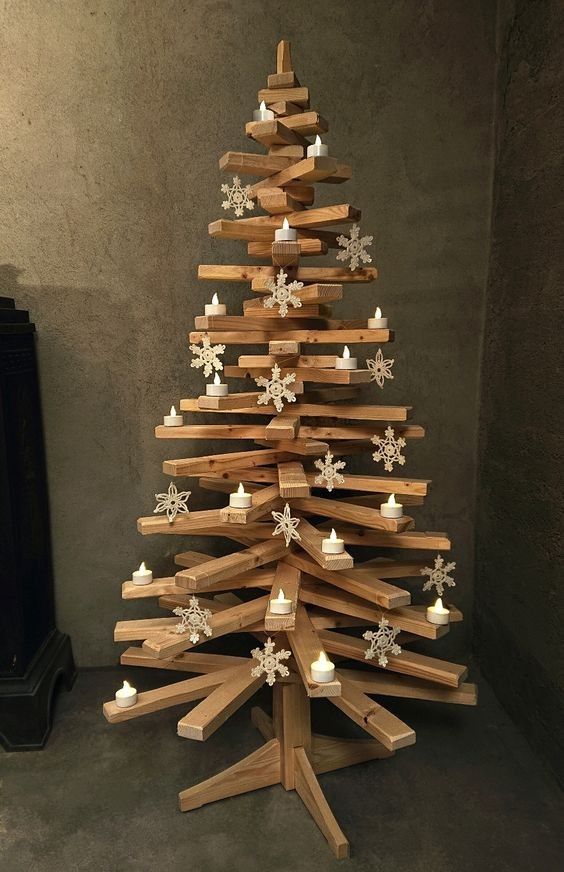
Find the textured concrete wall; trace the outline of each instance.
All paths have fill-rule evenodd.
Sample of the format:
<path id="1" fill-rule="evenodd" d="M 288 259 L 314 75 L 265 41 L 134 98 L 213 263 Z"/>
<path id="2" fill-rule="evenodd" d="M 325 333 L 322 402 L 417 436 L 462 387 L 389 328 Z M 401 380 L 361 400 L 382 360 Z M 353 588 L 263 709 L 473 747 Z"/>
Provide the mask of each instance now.
<path id="1" fill-rule="evenodd" d="M 564 518 L 564 504 L 560 479 L 562 467 L 562 376 L 561 372 L 562 324 L 562 153 L 563 115 L 561 106 L 564 30 L 562 3 L 521 1 L 505 6 L 501 36 L 491 260 L 487 294 L 485 340 L 482 373 L 481 456 L 477 530 L 476 649 L 483 669 L 500 698 L 537 748 L 548 758 L 564 781 L 564 603 L 561 540 Z"/>
<path id="2" fill-rule="evenodd" d="M 119 586 L 142 556 L 160 573 L 171 572 L 170 556 L 181 545 L 170 538 L 140 540 L 135 518 L 153 510 L 153 494 L 168 484 L 160 470 L 161 459 L 208 449 L 197 442 L 171 448 L 153 439 L 153 428 L 172 401 L 200 390 L 203 379 L 190 367 L 185 334 L 215 287 L 196 284 L 198 262 L 246 262 L 243 245 L 210 241 L 206 224 L 221 215 L 217 157 L 228 149 L 250 148 L 242 132 L 267 74 L 274 70 L 275 44 L 282 37 L 292 40 L 297 75 L 311 88 L 313 106 L 329 119 L 331 152 L 354 165 L 355 178 L 343 188 L 327 187 L 318 202 L 350 202 L 363 208 L 363 228 L 375 234 L 374 258 L 382 273 L 377 286 L 354 288 L 336 311 L 363 318 L 380 303 L 397 330 L 395 381 L 386 385 L 384 401 L 414 404 L 414 420 L 428 426 L 428 439 L 409 446 L 406 473 L 435 481 L 426 509 L 417 511 L 419 527 L 450 532 L 459 569 L 456 602 L 468 612 L 471 604 L 473 520 L 480 328 L 487 266 L 492 109 L 495 57 L 495 8 L 491 0 L 408 2 L 227 2 L 207 0 L 148 3 L 65 0 L 6 0 L 2 5 L 1 81 L 1 293 L 12 293 L 38 324 L 51 497 L 59 623 L 72 637 L 81 665 L 115 662 L 112 626 L 116 618 L 148 613 L 147 606 L 120 603 Z M 240 301 L 243 285 L 218 289 L 233 312 Z M 458 627 L 451 644 L 464 649 L 467 630 Z M 193 506 L 210 505 L 215 496 L 193 494 Z M 189 542 L 194 547 L 222 547 L 216 542 Z"/>

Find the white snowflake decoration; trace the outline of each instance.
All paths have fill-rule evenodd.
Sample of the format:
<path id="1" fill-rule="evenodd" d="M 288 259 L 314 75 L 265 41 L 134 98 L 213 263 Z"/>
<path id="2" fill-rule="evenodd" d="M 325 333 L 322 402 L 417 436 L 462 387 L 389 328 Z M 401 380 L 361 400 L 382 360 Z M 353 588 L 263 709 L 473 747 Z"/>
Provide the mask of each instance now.
<path id="1" fill-rule="evenodd" d="M 345 249 L 337 254 L 336 259 L 340 261 L 347 261 L 350 257 L 350 268 L 352 272 L 358 267 L 360 262 L 365 263 L 372 263 L 372 258 L 365 250 L 366 247 L 372 244 L 373 236 L 366 236 L 360 237 L 360 225 L 354 224 L 350 230 L 350 238 L 343 235 L 337 236 L 337 243 Z"/>
<path id="2" fill-rule="evenodd" d="M 190 632 L 189 641 L 195 644 L 199 641 L 201 632 L 208 637 L 212 636 L 212 630 L 207 621 L 213 616 L 211 610 L 207 609 L 201 609 L 197 596 L 192 596 L 189 601 L 189 608 L 183 608 L 179 606 L 174 609 L 172 613 L 182 618 L 181 622 L 175 626 L 175 632 L 179 634 Z"/>
<path id="3" fill-rule="evenodd" d="M 382 350 L 378 349 L 374 360 L 368 359 L 366 361 L 367 366 L 371 373 L 371 381 L 376 381 L 379 387 L 383 388 L 385 379 L 394 379 L 391 369 L 394 363 L 394 359 L 384 359 Z"/>
<path id="4" fill-rule="evenodd" d="M 263 305 L 267 308 L 272 308 L 277 305 L 279 308 L 279 313 L 280 317 L 286 317 L 288 310 L 288 304 L 299 309 L 302 305 L 301 300 L 293 293 L 303 288 L 303 282 L 293 281 L 286 285 L 287 274 L 281 269 L 275 280 L 271 278 L 267 279 L 265 283 L 267 289 L 271 292 L 271 296 L 264 299 Z"/>
<path id="5" fill-rule="evenodd" d="M 284 406 L 284 400 L 287 402 L 295 402 L 297 396 L 287 387 L 297 379 L 295 373 L 290 373 L 280 379 L 281 370 L 278 364 L 275 364 L 271 371 L 272 375 L 270 379 L 261 376 L 255 380 L 257 385 L 265 388 L 265 392 L 258 397 L 257 405 L 268 405 L 271 401 L 278 412 L 281 412 Z"/>
<path id="6" fill-rule="evenodd" d="M 388 663 L 388 659 L 387 654 L 398 655 L 401 653 L 401 646 L 394 641 L 396 637 L 400 632 L 400 628 L 391 626 L 386 618 L 382 617 L 378 625 L 378 631 L 367 631 L 363 634 L 363 638 L 371 643 L 365 653 L 365 659 L 371 660 L 377 657 L 380 666 L 386 667 Z"/>
<path id="7" fill-rule="evenodd" d="M 185 514 L 189 514 L 189 509 L 186 503 L 192 492 L 179 492 L 174 482 L 170 482 L 167 493 L 154 494 L 157 501 L 156 507 L 152 513 L 159 513 L 166 512 L 169 524 L 174 521 L 178 513 Z"/>
<path id="8" fill-rule="evenodd" d="M 315 484 L 321 485 L 326 487 L 327 491 L 331 492 L 336 484 L 343 484 L 345 480 L 344 476 L 338 470 L 343 469 L 347 466 L 344 461 L 340 460 L 333 462 L 333 455 L 328 451 L 324 458 L 321 458 L 315 461 L 314 466 L 321 471 L 315 478 Z"/>
<path id="9" fill-rule="evenodd" d="M 227 195 L 227 199 L 222 202 L 222 207 L 226 210 L 233 209 L 236 216 L 241 217 L 244 213 L 244 208 L 250 210 L 254 210 L 254 203 L 249 196 L 251 189 L 251 185 L 242 186 L 239 176 L 234 176 L 232 186 L 225 184 L 221 184 L 221 192 Z"/>
<path id="10" fill-rule="evenodd" d="M 421 574 L 429 576 L 423 587 L 423 591 L 427 591 L 435 587 L 437 596 L 442 597 L 445 586 L 453 588 L 456 584 L 454 580 L 448 573 L 452 571 L 456 568 L 456 562 L 445 563 L 442 556 L 438 554 L 434 562 L 434 568 L 428 567 L 421 569 Z"/>
<path id="11" fill-rule="evenodd" d="M 292 652 L 282 649 L 274 654 L 275 643 L 268 637 L 263 649 L 257 647 L 251 651 L 251 656 L 259 661 L 258 665 L 251 670 L 251 676 L 258 677 L 264 673 L 267 675 L 266 682 L 270 687 L 276 682 L 276 672 L 283 678 L 289 675 L 289 668 L 281 662 L 290 658 Z"/>
<path id="12" fill-rule="evenodd" d="M 271 514 L 277 525 L 271 535 L 275 536 L 283 534 L 284 536 L 287 548 L 292 540 L 300 541 L 301 537 L 297 530 L 297 528 L 300 522 L 300 518 L 295 518 L 291 517 L 290 505 L 286 502 L 283 512 L 272 511 Z"/>
<path id="13" fill-rule="evenodd" d="M 203 367 L 203 374 L 207 377 L 212 374 L 212 370 L 219 371 L 223 369 L 223 363 L 219 358 L 225 351 L 226 346 L 222 344 L 217 344 L 212 346 L 209 336 L 205 335 L 202 339 L 202 346 L 190 344 L 190 351 L 196 356 L 191 362 L 191 367 L 196 368 Z"/>
<path id="14" fill-rule="evenodd" d="M 405 463 L 406 457 L 401 454 L 401 449 L 407 444 L 403 437 L 394 438 L 394 429 L 388 426 L 385 431 L 385 438 L 377 436 L 372 437 L 372 443 L 377 446 L 377 450 L 373 454 L 373 458 L 375 462 L 384 461 L 384 467 L 387 472 L 393 471 L 393 464 L 397 463 L 402 467 Z"/>

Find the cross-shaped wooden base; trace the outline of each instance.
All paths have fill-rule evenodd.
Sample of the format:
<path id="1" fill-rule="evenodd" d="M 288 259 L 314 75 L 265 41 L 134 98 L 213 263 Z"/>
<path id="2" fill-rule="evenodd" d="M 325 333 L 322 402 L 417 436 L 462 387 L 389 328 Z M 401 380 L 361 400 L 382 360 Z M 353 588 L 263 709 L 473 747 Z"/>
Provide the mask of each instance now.
<path id="1" fill-rule="evenodd" d="M 265 739 L 264 745 L 224 771 L 179 793 L 180 811 L 189 811 L 211 802 L 279 783 L 287 790 L 295 789 L 328 842 L 337 859 L 349 856 L 349 842 L 339 826 L 324 796 L 316 775 L 369 760 L 393 756 L 392 752 L 374 739 L 342 739 L 311 733 L 309 699 L 301 683 L 276 684 L 274 688 L 272 718 L 257 706 L 251 710 L 252 721 Z"/>

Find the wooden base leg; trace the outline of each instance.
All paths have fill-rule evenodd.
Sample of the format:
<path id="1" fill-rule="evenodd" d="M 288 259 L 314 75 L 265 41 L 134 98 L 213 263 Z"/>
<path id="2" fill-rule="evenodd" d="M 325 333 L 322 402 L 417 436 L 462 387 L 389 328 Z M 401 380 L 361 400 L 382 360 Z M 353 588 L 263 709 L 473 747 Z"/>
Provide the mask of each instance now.
<path id="1" fill-rule="evenodd" d="M 294 748 L 294 767 L 295 789 L 326 839 L 335 856 L 339 859 L 349 857 L 349 842 L 339 826 L 325 798 L 306 753 L 303 748 Z"/>
<path id="2" fill-rule="evenodd" d="M 381 759 L 393 756 L 394 752 L 389 750 L 376 740 L 368 739 L 344 739 L 328 736 L 312 734 L 312 748 L 310 757 L 313 769 L 317 774 L 331 771 L 375 759 Z"/>
<path id="3" fill-rule="evenodd" d="M 188 811 L 218 800 L 272 785 L 280 782 L 280 743 L 275 737 L 257 750 L 222 772 L 192 787 L 180 792 L 179 797 L 180 811 Z"/>

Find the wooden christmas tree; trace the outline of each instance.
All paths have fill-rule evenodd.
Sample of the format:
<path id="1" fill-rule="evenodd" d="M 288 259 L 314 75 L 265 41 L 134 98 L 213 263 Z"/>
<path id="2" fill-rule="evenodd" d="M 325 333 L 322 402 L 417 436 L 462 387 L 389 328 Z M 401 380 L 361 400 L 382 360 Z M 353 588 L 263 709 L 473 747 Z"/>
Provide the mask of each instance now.
<path id="1" fill-rule="evenodd" d="M 257 98 L 264 106 L 246 126 L 246 135 L 266 148 L 267 154 L 226 152 L 219 165 L 234 178 L 222 187 L 224 209 L 235 217 L 210 224 L 210 236 L 245 241 L 249 257 L 270 258 L 273 265 L 200 265 L 200 280 L 249 283 L 254 296 L 243 301 L 243 315 L 226 315 L 220 302 L 211 303 L 191 334 L 192 365 L 214 380 L 202 397 L 181 400 L 181 412 L 238 415 L 257 423 L 187 424 L 175 413 L 155 430 L 158 439 L 243 440 L 257 446 L 226 453 L 164 461 L 163 470 L 168 476 L 198 478 L 199 487 L 229 495 L 229 505 L 219 509 L 188 511 L 189 491 L 179 492 L 174 483 L 158 498 L 156 513 L 137 522 L 141 534 L 222 536 L 238 545 L 223 557 L 190 551 L 175 555 L 179 571 L 172 577 L 154 579 L 141 573 L 123 584 L 122 598 L 155 597 L 171 617 L 117 622 L 114 640 L 143 643 L 122 653 L 121 664 L 197 674 L 139 695 L 132 706 L 106 702 L 103 714 L 113 723 L 199 700 L 178 722 L 179 736 L 204 741 L 266 682 L 273 687 L 273 716 L 255 707 L 251 718 L 266 742 L 259 749 L 225 771 L 180 793 L 180 809 L 186 812 L 210 802 L 277 783 L 296 790 L 337 856 L 348 856 L 348 842 L 328 806 L 316 776 L 321 773 L 389 755 L 415 742 L 415 732 L 372 697 L 396 696 L 463 704 L 476 703 L 476 687 L 465 682 L 466 667 L 408 651 L 412 640 L 440 638 L 461 615 L 455 607 L 430 609 L 415 604 L 397 579 L 418 578 L 438 594 L 454 583 L 442 556 L 421 559 L 420 552 L 451 549 L 445 533 L 417 532 L 400 505 L 379 507 L 395 494 L 405 507 L 422 505 L 430 482 L 396 476 L 410 440 L 424 437 L 423 428 L 409 422 L 411 407 L 359 403 L 360 384 L 378 390 L 391 375 L 391 363 L 378 347 L 394 340 L 385 319 L 375 317 L 366 322 L 333 319 L 330 304 L 343 297 L 343 286 L 374 281 L 377 274 L 367 249 L 372 239 L 359 233 L 360 210 L 348 204 L 314 207 L 315 183 L 337 185 L 350 179 L 352 170 L 309 139 L 327 131 L 327 122 L 309 107 L 309 93 L 294 74 L 287 41 L 277 47 L 277 69 Z M 324 697 L 368 733 L 367 739 L 341 739 L 311 733 L 309 699 Z M 206 641 L 242 631 L 255 639 L 248 657 L 206 653 Z M 370 451 L 375 475 L 348 474 L 344 457 Z M 391 549 L 396 557 L 380 556 L 356 565 L 344 545 Z M 261 346 L 259 354 L 241 354 L 236 366 L 221 363 L 226 346 Z M 302 267 L 302 257 L 327 254 L 337 249 L 337 267 Z M 227 378 L 250 379 L 249 390 L 231 393 L 218 377 L 222 371 Z M 365 357 L 368 349 L 375 356 L 359 369 L 354 355 Z M 240 176 L 256 177 L 254 184 L 241 184 Z M 350 224 L 349 231 L 335 232 L 334 226 Z"/>

